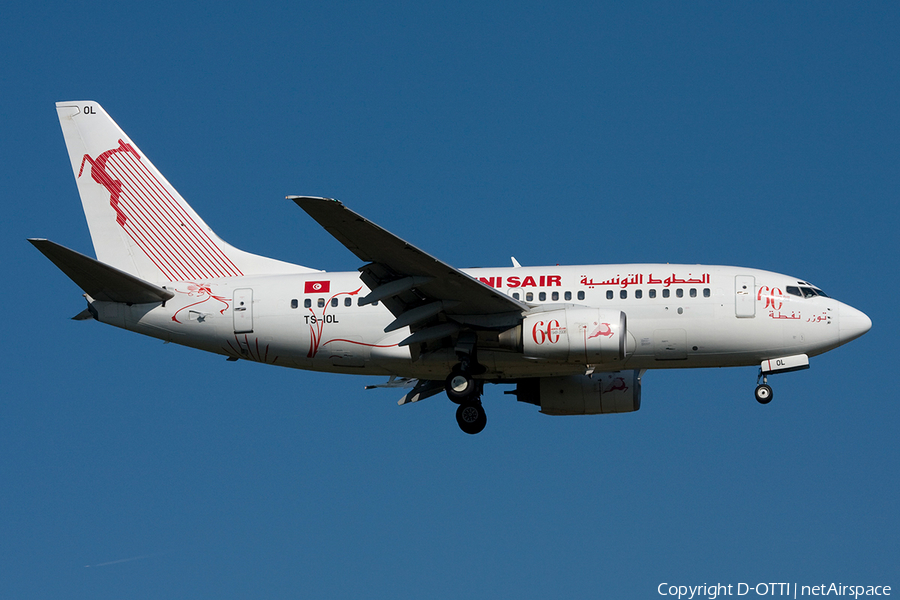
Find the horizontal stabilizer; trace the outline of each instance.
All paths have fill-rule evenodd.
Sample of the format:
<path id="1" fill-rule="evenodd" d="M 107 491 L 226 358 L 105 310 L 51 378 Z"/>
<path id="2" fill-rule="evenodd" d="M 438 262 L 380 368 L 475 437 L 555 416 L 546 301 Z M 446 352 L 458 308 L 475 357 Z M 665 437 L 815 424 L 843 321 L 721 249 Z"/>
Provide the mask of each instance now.
<path id="1" fill-rule="evenodd" d="M 133 304 L 164 302 L 174 296 L 172 292 L 162 288 L 87 256 L 45 239 L 29 239 L 29 241 L 86 293 L 95 300 Z"/>

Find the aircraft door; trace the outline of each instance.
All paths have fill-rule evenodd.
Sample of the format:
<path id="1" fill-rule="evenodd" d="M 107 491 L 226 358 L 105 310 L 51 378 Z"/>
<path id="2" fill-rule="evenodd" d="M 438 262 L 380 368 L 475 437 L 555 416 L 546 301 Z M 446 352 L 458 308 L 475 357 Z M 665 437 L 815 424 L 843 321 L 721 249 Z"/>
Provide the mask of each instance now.
<path id="1" fill-rule="evenodd" d="M 751 318 L 755 316 L 755 276 L 736 275 L 735 280 L 735 313 L 737 318 Z"/>
<path id="2" fill-rule="evenodd" d="M 234 290 L 233 299 L 233 313 L 234 333 L 253 333 L 253 298 L 252 289 L 248 288 Z"/>

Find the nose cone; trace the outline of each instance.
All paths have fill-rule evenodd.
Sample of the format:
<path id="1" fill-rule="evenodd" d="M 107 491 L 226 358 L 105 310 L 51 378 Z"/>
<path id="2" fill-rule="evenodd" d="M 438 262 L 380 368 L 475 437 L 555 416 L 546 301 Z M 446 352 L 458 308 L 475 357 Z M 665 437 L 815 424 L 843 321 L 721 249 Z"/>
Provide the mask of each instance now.
<path id="1" fill-rule="evenodd" d="M 842 305 L 840 311 L 840 318 L 839 327 L 840 343 L 844 344 L 863 335 L 870 330 L 872 324 L 871 320 L 867 315 L 860 311 L 847 305 Z"/>

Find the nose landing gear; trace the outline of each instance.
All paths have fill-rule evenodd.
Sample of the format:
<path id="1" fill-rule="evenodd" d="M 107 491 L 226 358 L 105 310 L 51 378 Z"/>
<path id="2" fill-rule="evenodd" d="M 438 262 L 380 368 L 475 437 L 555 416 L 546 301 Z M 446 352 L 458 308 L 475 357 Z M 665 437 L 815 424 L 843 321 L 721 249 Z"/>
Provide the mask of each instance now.
<path id="1" fill-rule="evenodd" d="M 757 386 L 755 392 L 755 398 L 761 404 L 768 404 L 773 399 L 773 392 L 771 387 L 767 383 L 767 375 L 777 373 L 786 373 L 795 371 L 804 370 L 809 368 L 809 357 L 805 354 L 775 357 L 761 361 L 757 382 Z"/>
<path id="2" fill-rule="evenodd" d="M 755 390 L 755 399 L 761 404 L 768 404 L 773 399 L 773 392 L 771 387 L 767 383 L 767 378 L 761 369 L 759 376 L 758 375 L 758 384 Z M 760 379 L 762 379 L 762 384 L 759 383 Z"/>

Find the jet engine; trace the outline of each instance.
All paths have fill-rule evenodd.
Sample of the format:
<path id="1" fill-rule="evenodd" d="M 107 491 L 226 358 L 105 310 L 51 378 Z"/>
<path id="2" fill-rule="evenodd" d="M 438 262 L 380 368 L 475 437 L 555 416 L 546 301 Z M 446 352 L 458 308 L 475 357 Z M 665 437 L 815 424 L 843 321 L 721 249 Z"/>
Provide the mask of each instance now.
<path id="1" fill-rule="evenodd" d="M 527 357 L 538 358 L 585 364 L 607 363 L 625 359 L 626 350 L 626 317 L 624 312 L 616 311 L 601 313 L 600 309 L 585 307 L 574 307 L 536 313 L 525 316 L 521 325 L 500 334 L 501 345 L 522 353 Z"/>
<path id="2" fill-rule="evenodd" d="M 540 406 L 542 413 L 552 415 L 581 415 L 632 412 L 640 409 L 641 395 L 641 372 L 632 370 L 559 377 L 548 377 L 520 380 L 514 393 L 520 401 Z"/>

